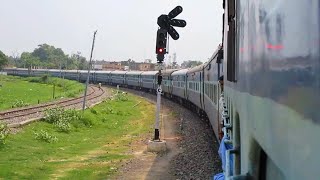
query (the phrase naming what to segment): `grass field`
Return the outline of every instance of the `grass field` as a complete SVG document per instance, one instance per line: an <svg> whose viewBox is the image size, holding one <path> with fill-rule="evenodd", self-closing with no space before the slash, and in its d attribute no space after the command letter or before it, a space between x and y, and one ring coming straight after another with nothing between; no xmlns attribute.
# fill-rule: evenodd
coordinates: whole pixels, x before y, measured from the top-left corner
<svg viewBox="0 0 320 180"><path fill-rule="evenodd" d="M110 100L85 111L83 119L77 124L73 124L70 133L59 132L53 125L45 122L39 122L26 126L19 134L9 136L5 145L0 148L0 178L9 179L106 179L114 174L121 161L126 160L132 156L128 153L131 149L130 146L131 142L142 137L151 136L152 127L154 120L155 109L153 105L141 98L132 95L128 95L128 101L116 100ZM33 131L38 131L45 130L51 135L59 139L55 142L49 143L35 139Z"/></svg>
<svg viewBox="0 0 320 180"><path fill-rule="evenodd" d="M26 78L10 76L4 76L0 75L0 85L1 83L0 92L0 110L8 109L13 107L12 106L20 104L22 106L29 104L34 104L46 102L53 100L53 95L54 85L55 83L55 98L68 97L73 97L77 95L82 92L84 88L82 84L75 81L65 80L57 78L53 78L49 77L49 78L45 80L40 77L30 77Z"/></svg>

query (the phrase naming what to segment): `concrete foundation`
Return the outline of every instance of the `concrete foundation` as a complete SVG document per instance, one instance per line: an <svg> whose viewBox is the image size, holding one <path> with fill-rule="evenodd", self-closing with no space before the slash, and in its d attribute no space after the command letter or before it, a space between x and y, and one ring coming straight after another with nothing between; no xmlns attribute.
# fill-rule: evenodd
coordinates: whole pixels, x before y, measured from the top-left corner
<svg viewBox="0 0 320 180"><path fill-rule="evenodd" d="M166 141L157 141L149 140L148 144L147 149L149 152L165 152L167 149L166 145Z"/></svg>

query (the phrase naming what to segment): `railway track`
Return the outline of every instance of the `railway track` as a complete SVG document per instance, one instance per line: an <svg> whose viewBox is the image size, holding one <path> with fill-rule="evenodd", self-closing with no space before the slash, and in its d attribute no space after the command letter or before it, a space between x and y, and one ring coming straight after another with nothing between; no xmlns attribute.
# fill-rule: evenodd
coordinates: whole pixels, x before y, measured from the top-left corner
<svg viewBox="0 0 320 180"><path fill-rule="evenodd" d="M10 125L10 124L15 123L15 124L20 122L18 121L23 121L27 119L25 118L31 115L35 115L37 119L43 117L43 112L47 109L57 107L61 107L65 108L79 104L83 102L83 97L85 96L80 96L80 97L69 99L53 102L48 103L39 105L34 105L36 106L22 108L0 112L0 122L4 122ZM101 96L105 93L105 90L94 86L90 86L89 91L87 95L87 101L97 98ZM20 120L15 120L17 119L22 119Z"/></svg>

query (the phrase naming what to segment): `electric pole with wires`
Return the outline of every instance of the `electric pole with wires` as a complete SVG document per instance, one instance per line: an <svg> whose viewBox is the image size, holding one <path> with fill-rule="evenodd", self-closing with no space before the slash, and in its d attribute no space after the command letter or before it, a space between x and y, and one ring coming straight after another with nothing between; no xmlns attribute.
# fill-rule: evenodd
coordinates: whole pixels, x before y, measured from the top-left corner
<svg viewBox="0 0 320 180"><path fill-rule="evenodd" d="M92 58L94 47L95 39L97 31L97 29L94 33L92 45L91 53L89 62L88 71L86 82L85 87L84 97L82 111L84 111L86 106L86 99L88 86L90 77L90 73L91 67Z"/></svg>

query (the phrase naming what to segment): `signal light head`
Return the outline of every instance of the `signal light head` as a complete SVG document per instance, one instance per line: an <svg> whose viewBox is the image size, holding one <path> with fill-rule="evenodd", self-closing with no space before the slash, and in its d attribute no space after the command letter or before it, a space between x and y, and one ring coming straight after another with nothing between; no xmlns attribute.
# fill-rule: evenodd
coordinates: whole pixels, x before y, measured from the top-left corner
<svg viewBox="0 0 320 180"><path fill-rule="evenodd" d="M159 33L159 37L161 38L165 38L165 34L163 33Z"/></svg>
<svg viewBox="0 0 320 180"><path fill-rule="evenodd" d="M158 29L157 33L156 48L156 53L159 54L165 54L166 52L167 35L167 30L163 29L159 28L161 29Z"/></svg>

